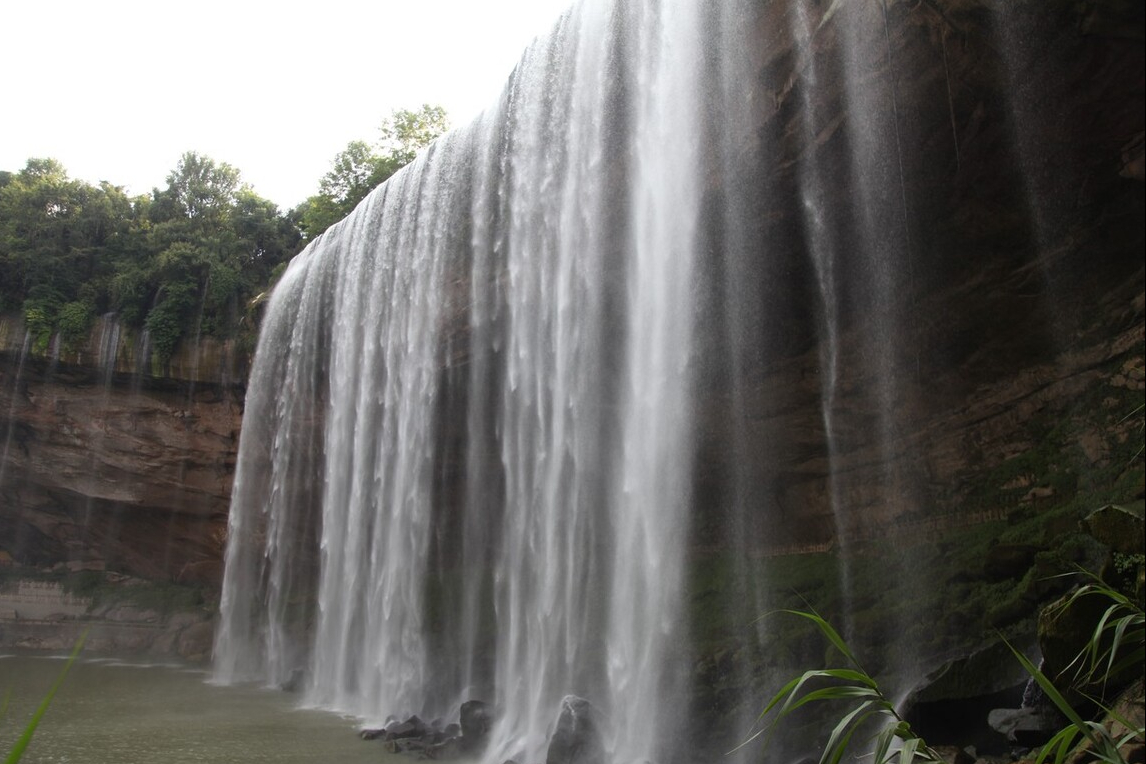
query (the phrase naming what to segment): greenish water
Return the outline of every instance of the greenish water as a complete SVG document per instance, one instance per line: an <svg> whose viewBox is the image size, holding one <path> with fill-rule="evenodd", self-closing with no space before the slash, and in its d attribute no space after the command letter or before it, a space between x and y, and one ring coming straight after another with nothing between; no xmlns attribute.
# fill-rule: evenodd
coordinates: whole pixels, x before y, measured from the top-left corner
<svg viewBox="0 0 1146 764"><path fill-rule="evenodd" d="M180 764L272 762L279 764L355 764L363 762L394 764L408 759L385 754L380 743L360 740L354 721L325 712L297 708L297 699L289 694L249 687L224 687L208 684L206 672L186 667L101 660L81 660L74 665L44 717L21 764ZM6 755L64 665L64 659L23 655L0 655L0 758Z"/></svg>

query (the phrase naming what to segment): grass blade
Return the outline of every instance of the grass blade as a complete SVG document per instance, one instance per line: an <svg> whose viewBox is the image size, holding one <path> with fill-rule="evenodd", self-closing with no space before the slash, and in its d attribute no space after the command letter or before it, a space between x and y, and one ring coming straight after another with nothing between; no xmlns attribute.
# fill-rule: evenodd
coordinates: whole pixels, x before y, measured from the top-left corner
<svg viewBox="0 0 1146 764"><path fill-rule="evenodd" d="M824 619L814 612L809 612L793 610L782 610L784 612L802 617L812 621L839 652L853 665L858 666L858 662L846 643L836 630Z"/></svg>
<svg viewBox="0 0 1146 764"><path fill-rule="evenodd" d="M62 685L72 665L78 656L86 639L85 631L78 640L64 666L46 695L41 702L22 734L5 759L3 764L16 764L21 759L31 740L40 722L56 693Z"/></svg>
<svg viewBox="0 0 1146 764"><path fill-rule="evenodd" d="M1083 732L1093 745L1098 745L1098 741L1093 738L1086 724L1071 705L1063 696L1047 676L1034 665L1022 652L1018 650L1008 641L1004 640L1005 643L1027 671L1036 681L1047 696L1071 723L1075 727Z"/></svg>
<svg viewBox="0 0 1146 764"><path fill-rule="evenodd" d="M901 750L900 760L900 764L912 764L919 746L920 740L917 738L906 739Z"/></svg>
<svg viewBox="0 0 1146 764"><path fill-rule="evenodd" d="M1071 726L1060 730L1051 740L1044 744L1035 760L1035 764L1043 764L1051 754L1055 754L1054 764L1062 764L1071 750L1074 740L1080 732L1078 728Z"/></svg>
<svg viewBox="0 0 1146 764"><path fill-rule="evenodd" d="M842 687L824 688L810 692L802 697L789 708L784 714L792 712L809 703L819 701L848 699L855 698L869 698L863 703L879 703L879 696L864 688Z"/></svg>
<svg viewBox="0 0 1146 764"><path fill-rule="evenodd" d="M882 730L877 739L877 743L874 754L874 764L886 764L889 758L889 752L893 741L897 736L897 732L899 725L891 725Z"/></svg>
<svg viewBox="0 0 1146 764"><path fill-rule="evenodd" d="M859 724L871 714L862 712L871 707L873 700L861 704L843 717L833 730L821 757L820 764L838 764L846 750L849 742ZM852 720L856 720L854 726Z"/></svg>

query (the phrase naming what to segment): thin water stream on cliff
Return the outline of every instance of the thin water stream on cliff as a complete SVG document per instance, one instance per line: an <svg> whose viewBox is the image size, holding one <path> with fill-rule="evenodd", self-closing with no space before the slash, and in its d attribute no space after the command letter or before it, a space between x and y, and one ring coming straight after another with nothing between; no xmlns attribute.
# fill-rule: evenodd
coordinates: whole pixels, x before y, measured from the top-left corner
<svg viewBox="0 0 1146 764"><path fill-rule="evenodd" d="M74 664L37 731L21 764L198 764L216 762L307 764L326 762L383 764L402 759L384 754L380 743L362 741L353 732L353 722L328 712L299 708L297 696L251 687L223 687L207 683L204 671L175 664L132 663L107 660L82 660ZM0 752L7 752L63 667L62 658L25 655L0 655L0 698L11 693L6 713L0 716Z"/></svg>

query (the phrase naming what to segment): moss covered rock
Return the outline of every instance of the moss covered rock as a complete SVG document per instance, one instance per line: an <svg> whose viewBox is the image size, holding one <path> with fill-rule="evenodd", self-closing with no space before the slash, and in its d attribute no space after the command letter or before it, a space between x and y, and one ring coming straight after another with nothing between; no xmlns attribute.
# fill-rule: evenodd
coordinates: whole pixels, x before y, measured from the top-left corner
<svg viewBox="0 0 1146 764"><path fill-rule="evenodd" d="M1115 552L1130 555L1143 553L1144 543L1144 509L1146 502L1140 501L1127 504L1109 504L1096 510L1086 517L1085 526L1092 536Z"/></svg>

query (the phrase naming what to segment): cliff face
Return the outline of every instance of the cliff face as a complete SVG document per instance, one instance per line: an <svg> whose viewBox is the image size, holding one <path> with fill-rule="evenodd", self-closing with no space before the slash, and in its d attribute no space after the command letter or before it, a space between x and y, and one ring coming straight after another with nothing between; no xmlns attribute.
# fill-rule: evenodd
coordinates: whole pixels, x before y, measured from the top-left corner
<svg viewBox="0 0 1146 764"><path fill-rule="evenodd" d="M900 674L910 690L912 659L930 667L981 648L1001 630L1022 641L1035 631L1030 619L1054 592L1048 578L1091 561L1073 537L1086 510L1142 496L1143 312L1143 61L1141 8L1102 2L983 2L975 0L882 3L757 3L755 59L744 75L757 130L743 137L742 152L710 176L709 246L736 276L702 283L731 306L726 317L701 319L713 358L747 338L736 364L714 365L702 382L696 506L697 561L690 608L697 641L698 713L717 724L740 712L745 729L775 688L759 677L788 677L824 659L806 638L778 623L767 637L731 636L712 623L751 623L770 608L809 606L853 630L852 646L872 671ZM727 198L747 200L740 217L756 224L739 254L723 237ZM843 254L829 280L808 255L819 236ZM1017 548L1028 556L1000 574L997 558ZM816 314L825 292L836 298L838 313L826 320ZM736 502L746 508L741 523L725 508ZM864 294L864 283L881 288L878 300ZM739 552L744 573L728 573ZM739 296L757 289L757 303Z"/></svg>
<svg viewBox="0 0 1146 764"><path fill-rule="evenodd" d="M969 0L884 3L756 3L756 46L743 88L757 131L743 136L741 154L709 177L708 246L733 276L709 275L705 287L733 306L725 317L701 319L714 358L736 337L747 347L735 364L712 368L701 397L700 512L729 500L730 485L749 503L779 508L758 535L786 548L823 548L840 531L858 540L898 527L952 522L991 492L1008 507L1035 488L1063 493L1045 461L1017 485L995 479L1046 446L1047 437L1079 439L1057 468L1081 476L1103 469L1113 447L1141 423L1134 418L1097 435L1098 422L1126 417L1141 400L1143 317L1142 216L1143 57L1141 12L1113 3L1010 3L1000 6ZM740 254L722 238L729 200L736 198L752 233ZM807 255L820 237L857 256L825 276ZM826 337L818 306L827 290L837 300L834 337ZM881 251L887 274L859 256L865 246ZM718 538L721 517L699 527ZM883 296L873 301L863 290L881 285ZM832 493L848 515L834 516ZM827 375L833 375L829 402L823 400ZM1066 437L1059 423L1079 428ZM754 288L760 297L735 300Z"/></svg>
<svg viewBox="0 0 1146 764"><path fill-rule="evenodd" d="M3 439L3 459L0 463L0 549L17 562L46 568L64 562L74 569L108 567L151 579L217 585L221 577L221 554L241 416L246 359L228 345L207 340L176 355L164 369L153 365L132 337L107 320L94 328L86 346L42 358L25 354L21 322L7 317L0 325L3 342L0 370L0 435Z"/></svg>
<svg viewBox="0 0 1146 764"><path fill-rule="evenodd" d="M713 347L739 331L770 352L746 356L734 370L713 369L699 398L698 527L701 542L726 543L724 517L705 508L737 500L778 508L753 536L775 549L824 547L836 532L827 482L853 511L849 534L857 540L886 528L961 524L975 512L1069 490L1057 465L1034 460L1054 419L1077 423L1071 473L1106 467L1119 443L1134 436L1135 421L1119 424L1142 388L1142 47L1139 22L1106 3L1015 3L1009 12L1038 33L1022 40L1006 40L1007 21L987 4L970 0L891 2L884 17L878 3L824 4L797 19L796 3L757 3L750 19L760 43L747 56L744 107L753 111L757 132L742 137L740 162L767 186L738 187L734 169L716 167L704 182L711 202L705 242L735 278L754 281L780 321L752 327L731 314L707 327ZM0 498L0 551L30 565L101 563L147 577L217 583L242 409L247 360L233 348L203 341L159 369L129 336L110 325L96 326L86 346L46 358L25 357L18 320L0 322ZM910 226L888 238L905 239L911 260L895 376L892 449L874 449L867 435L879 425L880 379L860 341L870 318L842 303L839 369L833 427L838 451L828 454L821 404L824 350L802 305L813 293L799 206L801 173L831 166L846 175L856 148L845 127L854 117L840 50L850 39L866 41L859 74L889 83L886 102L895 106L900 153L886 156L887 197L901 198ZM728 242L720 242L721 199L741 198L741 214L758 222L753 247L768 242L769 271L752 261L741 269ZM866 200L846 197L828 183L824 207L862 209ZM734 291L719 275L699 279L698 289ZM793 40L802 35L811 41L798 52Z"/></svg>

